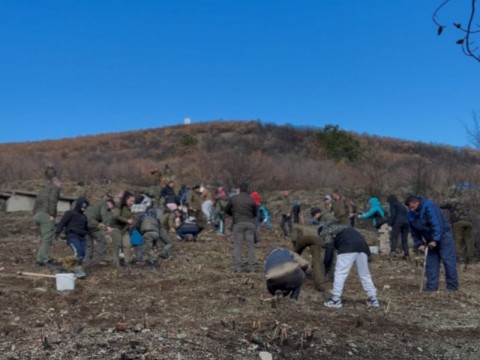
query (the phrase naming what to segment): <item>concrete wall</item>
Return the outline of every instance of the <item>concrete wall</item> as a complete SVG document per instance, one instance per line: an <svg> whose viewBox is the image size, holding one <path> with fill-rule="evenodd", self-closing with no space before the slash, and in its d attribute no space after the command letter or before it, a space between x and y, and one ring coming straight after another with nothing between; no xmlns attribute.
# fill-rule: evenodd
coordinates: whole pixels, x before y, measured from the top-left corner
<svg viewBox="0 0 480 360"><path fill-rule="evenodd" d="M25 211L33 211L35 201L35 197L32 196L15 194L10 197L6 200L6 212ZM71 202L67 200L59 200L57 204L57 212L65 212L71 208Z"/></svg>

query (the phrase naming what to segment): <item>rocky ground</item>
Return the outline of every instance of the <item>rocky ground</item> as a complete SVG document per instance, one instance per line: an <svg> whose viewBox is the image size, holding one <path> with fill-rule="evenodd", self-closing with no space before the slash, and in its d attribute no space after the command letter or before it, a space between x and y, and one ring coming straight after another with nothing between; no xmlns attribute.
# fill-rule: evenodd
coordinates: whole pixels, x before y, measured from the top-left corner
<svg viewBox="0 0 480 360"><path fill-rule="evenodd" d="M18 276L17 271L50 272L33 266L37 242L30 213L5 214L0 213L0 354L2 359L234 359L242 360L259 359L260 352L268 352L276 359L480 359L480 291L479 264L473 264L464 271L459 265L461 291L449 294L443 289L434 293L423 293L419 291L422 268L419 260L406 263L400 260L390 261L382 256L374 256L370 265L381 303L380 310L367 310L364 295L354 269L347 280L342 309L328 309L321 304L328 293L314 291L312 278L306 281L299 301L284 299L273 307L269 300L262 272L239 275L232 273L232 247L227 238L211 233L202 234L198 242L176 243L172 257L154 271L141 267L117 270L111 266L95 266L88 269L88 278L77 281L75 290L62 293L55 290L55 279ZM264 233L256 249L260 265L273 244L284 244L276 232ZM54 243L53 253L59 258L70 254L63 240Z"/></svg>

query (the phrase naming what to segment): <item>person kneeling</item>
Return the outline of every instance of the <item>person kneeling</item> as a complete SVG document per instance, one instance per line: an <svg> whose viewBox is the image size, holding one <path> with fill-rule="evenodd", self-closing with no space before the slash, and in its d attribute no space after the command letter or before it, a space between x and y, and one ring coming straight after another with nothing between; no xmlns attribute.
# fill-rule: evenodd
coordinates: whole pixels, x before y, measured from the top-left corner
<svg viewBox="0 0 480 360"><path fill-rule="evenodd" d="M334 251L337 250L338 253L335 267L334 280L331 298L323 303L326 307L341 308L342 304L341 297L345 281L353 264L356 264L357 272L364 290L367 293L368 299L367 303L369 307L378 308L379 304L377 297L377 291L373 283L371 275L368 266L368 258L370 255L369 247L364 237L358 231L353 228L343 225L331 223L319 225L318 232L323 238L326 249L325 252L325 266L328 271L332 264Z"/></svg>
<svg viewBox="0 0 480 360"><path fill-rule="evenodd" d="M267 257L265 264L265 275L267 287L268 290L273 297L278 290L285 297L289 295L293 299L297 300L299 296L302 285L306 276L305 273L309 267L309 263L299 255L285 248L280 247L272 250Z"/></svg>

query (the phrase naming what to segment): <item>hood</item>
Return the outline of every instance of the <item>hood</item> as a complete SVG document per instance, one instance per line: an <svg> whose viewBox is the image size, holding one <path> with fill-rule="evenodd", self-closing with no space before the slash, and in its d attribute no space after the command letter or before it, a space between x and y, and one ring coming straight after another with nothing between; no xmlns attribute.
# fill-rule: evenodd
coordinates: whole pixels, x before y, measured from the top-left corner
<svg viewBox="0 0 480 360"><path fill-rule="evenodd" d="M88 200L84 197L80 197L76 199L75 202L74 210L80 212L82 208L86 209L89 205L89 204Z"/></svg>
<svg viewBox="0 0 480 360"><path fill-rule="evenodd" d="M261 204L261 200L260 196L258 192L252 192L250 195L253 200L255 201L256 205L260 205Z"/></svg>

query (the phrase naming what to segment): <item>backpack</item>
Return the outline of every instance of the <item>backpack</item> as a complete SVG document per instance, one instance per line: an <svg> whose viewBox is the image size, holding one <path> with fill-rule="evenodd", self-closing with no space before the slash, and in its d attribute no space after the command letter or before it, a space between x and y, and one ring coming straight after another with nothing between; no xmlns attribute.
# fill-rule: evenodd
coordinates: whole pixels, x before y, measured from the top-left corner
<svg viewBox="0 0 480 360"><path fill-rule="evenodd" d="M130 243L132 246L136 246L143 245L143 238L139 231L135 228L132 232L130 238Z"/></svg>

